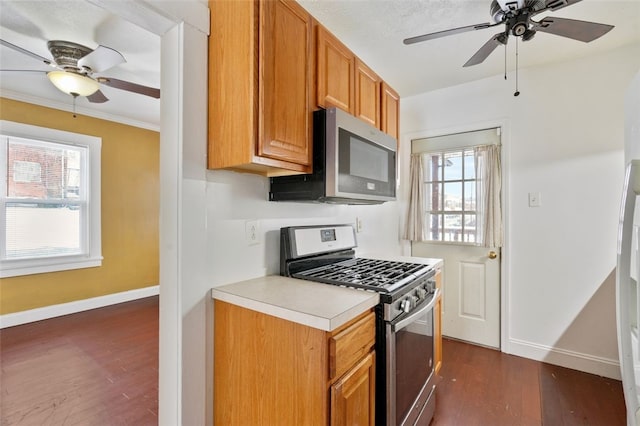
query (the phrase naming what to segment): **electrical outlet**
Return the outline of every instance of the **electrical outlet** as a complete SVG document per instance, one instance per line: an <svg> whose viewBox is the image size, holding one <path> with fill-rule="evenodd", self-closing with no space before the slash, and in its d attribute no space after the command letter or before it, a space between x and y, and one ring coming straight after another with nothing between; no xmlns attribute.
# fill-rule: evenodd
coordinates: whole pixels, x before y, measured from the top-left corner
<svg viewBox="0 0 640 426"><path fill-rule="evenodd" d="M533 192L528 194L529 200L529 207L540 207L541 205L541 194L538 192Z"/></svg>
<svg viewBox="0 0 640 426"><path fill-rule="evenodd" d="M358 233L362 232L362 220L358 217L356 217L356 232Z"/></svg>
<svg viewBox="0 0 640 426"><path fill-rule="evenodd" d="M259 226L258 221L253 220L251 221L245 221L245 238L247 245L252 245L260 243L260 239Z"/></svg>

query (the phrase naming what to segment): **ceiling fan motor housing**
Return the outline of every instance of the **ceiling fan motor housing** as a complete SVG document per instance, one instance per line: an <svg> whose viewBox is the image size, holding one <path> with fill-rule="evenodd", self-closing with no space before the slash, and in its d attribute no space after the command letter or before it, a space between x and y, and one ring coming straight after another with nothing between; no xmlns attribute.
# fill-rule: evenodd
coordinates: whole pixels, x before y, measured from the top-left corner
<svg viewBox="0 0 640 426"><path fill-rule="evenodd" d="M83 71L78 66L78 60L84 57L93 51L93 50L85 46L73 42L58 40L51 40L46 44L56 64L60 67L66 70L77 71Z"/></svg>

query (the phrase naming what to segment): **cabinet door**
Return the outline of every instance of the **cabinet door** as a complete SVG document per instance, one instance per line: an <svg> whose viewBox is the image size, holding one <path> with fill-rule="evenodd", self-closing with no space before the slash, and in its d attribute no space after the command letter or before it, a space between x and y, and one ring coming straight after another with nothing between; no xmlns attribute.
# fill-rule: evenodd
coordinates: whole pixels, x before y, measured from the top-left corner
<svg viewBox="0 0 640 426"><path fill-rule="evenodd" d="M368 67L361 61L356 58L356 73L355 98L356 102L355 107L355 116L367 122L376 128L380 128L380 78Z"/></svg>
<svg viewBox="0 0 640 426"><path fill-rule="evenodd" d="M355 106L354 98L355 86L354 80L355 74L355 57L352 52L322 26L318 24L317 35L317 98L318 106L325 108L335 106L353 114Z"/></svg>
<svg viewBox="0 0 640 426"><path fill-rule="evenodd" d="M312 18L303 8L293 1L260 1L259 74L259 105L258 112L259 122L258 155L308 166L311 162L311 118L310 101L311 71L311 38Z"/></svg>
<svg viewBox="0 0 640 426"><path fill-rule="evenodd" d="M373 426L375 422L375 353L371 352L365 357L351 370L331 386L331 426L364 426L368 425Z"/></svg>
<svg viewBox="0 0 640 426"><path fill-rule="evenodd" d="M400 99L398 94L389 86L384 82L382 82L381 97L381 125L380 129L390 135L399 140L399 109Z"/></svg>

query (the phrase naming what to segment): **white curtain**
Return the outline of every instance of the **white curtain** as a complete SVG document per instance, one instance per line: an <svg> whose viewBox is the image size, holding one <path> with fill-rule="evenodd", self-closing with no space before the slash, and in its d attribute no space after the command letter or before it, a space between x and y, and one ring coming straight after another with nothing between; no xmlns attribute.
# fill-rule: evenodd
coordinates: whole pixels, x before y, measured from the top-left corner
<svg viewBox="0 0 640 426"><path fill-rule="evenodd" d="M410 161L410 190L407 216L405 226L404 239L414 241L425 241L424 231L425 195L424 179L423 154L412 154Z"/></svg>
<svg viewBox="0 0 640 426"><path fill-rule="evenodd" d="M501 168L500 145L491 144L474 147L476 177L477 211L476 241L481 245L485 247L502 247L503 243L502 211L501 206Z"/></svg>

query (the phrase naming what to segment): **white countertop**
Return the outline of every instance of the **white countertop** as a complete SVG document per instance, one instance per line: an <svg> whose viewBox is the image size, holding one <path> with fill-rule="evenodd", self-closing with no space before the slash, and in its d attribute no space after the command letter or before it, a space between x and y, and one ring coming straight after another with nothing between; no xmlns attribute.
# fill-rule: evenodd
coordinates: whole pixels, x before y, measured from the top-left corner
<svg viewBox="0 0 640 426"><path fill-rule="evenodd" d="M212 298L266 314L326 331L332 331L379 303L379 295L373 292L348 288L274 275L249 280L212 288Z"/></svg>

